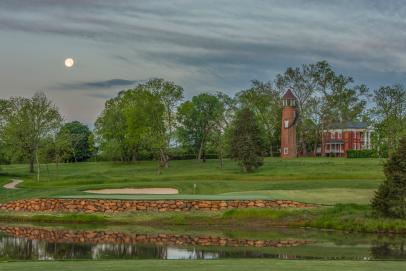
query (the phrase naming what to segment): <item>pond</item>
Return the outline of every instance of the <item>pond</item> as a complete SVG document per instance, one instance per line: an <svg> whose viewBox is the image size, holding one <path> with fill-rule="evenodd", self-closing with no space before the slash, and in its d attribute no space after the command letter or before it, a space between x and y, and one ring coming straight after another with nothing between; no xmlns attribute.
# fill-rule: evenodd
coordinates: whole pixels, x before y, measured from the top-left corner
<svg viewBox="0 0 406 271"><path fill-rule="evenodd" d="M290 259L362 260L389 259L406 260L406 237L370 234L357 234L329 231L302 229L273 228L264 230L246 231L215 229L210 231L194 229L191 233L184 229L159 229L131 226L118 226L103 228L83 225L76 227L37 225L0 224L0 260L39 260L44 261L77 259L91 259L95 260L110 259L212 259L239 258L267 258Z"/></svg>

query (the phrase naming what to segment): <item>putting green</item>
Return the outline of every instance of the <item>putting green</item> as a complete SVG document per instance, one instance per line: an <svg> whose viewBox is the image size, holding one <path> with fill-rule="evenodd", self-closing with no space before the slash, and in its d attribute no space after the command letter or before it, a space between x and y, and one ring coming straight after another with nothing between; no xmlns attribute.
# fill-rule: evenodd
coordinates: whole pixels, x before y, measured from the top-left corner
<svg viewBox="0 0 406 271"><path fill-rule="evenodd" d="M173 199L186 200L291 200L301 202L328 205L333 205L339 203L349 203L368 204L373 196L375 189L353 189L337 188L329 189L317 189L295 190L265 190L251 191L235 192L212 195L189 195L185 194L173 195L113 195L106 194L80 195L61 196L57 198L78 199L107 199L130 200L169 200Z"/></svg>

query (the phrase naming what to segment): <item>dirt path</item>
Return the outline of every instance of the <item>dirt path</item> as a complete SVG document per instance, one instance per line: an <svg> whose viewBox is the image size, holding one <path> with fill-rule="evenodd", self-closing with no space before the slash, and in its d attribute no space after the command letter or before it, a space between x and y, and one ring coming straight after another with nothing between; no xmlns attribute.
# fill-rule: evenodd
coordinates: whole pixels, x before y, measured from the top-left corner
<svg viewBox="0 0 406 271"><path fill-rule="evenodd" d="M177 194L179 193L177 189L171 188L142 188L138 189L132 188L123 188L121 189L110 189L90 190L84 191L84 192L96 194L140 194L159 195Z"/></svg>
<svg viewBox="0 0 406 271"><path fill-rule="evenodd" d="M3 188L8 189L19 189L16 186L24 181L20 180L14 179L12 179L10 183L4 185Z"/></svg>

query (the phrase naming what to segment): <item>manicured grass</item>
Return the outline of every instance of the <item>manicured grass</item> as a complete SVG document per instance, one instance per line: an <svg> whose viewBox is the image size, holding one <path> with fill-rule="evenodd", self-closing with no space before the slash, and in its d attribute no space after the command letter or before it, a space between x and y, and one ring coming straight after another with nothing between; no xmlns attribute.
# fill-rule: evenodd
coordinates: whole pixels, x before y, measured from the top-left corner
<svg viewBox="0 0 406 271"><path fill-rule="evenodd" d="M0 202L24 198L68 196L79 196L92 197L82 191L90 189L135 187L133 188L154 187L168 187L177 188L182 195L212 195L228 193L227 197L233 198L276 198L283 197L295 199L299 197L311 203L333 203L348 202L364 203L368 200L372 190L376 188L383 179L382 166L384 160L376 159L315 158L303 158L291 160L282 160L278 158L267 158L263 167L257 172L253 174L243 174L233 161L226 160L224 168L220 169L218 160L209 160L205 163L192 160L186 161L171 161L170 167L164 170L161 175L157 175L155 161L143 161L131 164L125 164L105 162L91 163L61 164L58 168L54 165L42 166L42 174L41 181L37 182L34 175L28 174L28 165L6 165L1 167L0 184L6 183L12 178L21 178L25 182L19 185L22 189L14 190L6 190L0 187ZM300 194L305 189L307 193Z"/></svg>
<svg viewBox="0 0 406 271"><path fill-rule="evenodd" d="M225 193L224 196L247 197L258 197L262 196L277 199L284 199L293 200L301 202L309 202L321 204L332 205L340 203L348 203L369 204L375 192L375 189L360 189L352 188L354 189L342 188L326 188L322 189L317 189L295 190L266 190L238 192Z"/></svg>
<svg viewBox="0 0 406 271"><path fill-rule="evenodd" d="M208 270L217 271L243 271L247 270L266 271L327 271L375 271L390 270L397 271L406 269L406 262L394 261L310 261L267 260L260 260L215 260L203 261L199 260L193 261L167 260L169 261L149 260L133 260L111 261L80 261L74 262L70 261L62 262L22 262L0 263L0 267L2 271L18 271L22 270L41 271L50 271L55 270L62 271L66 270L85 271L97 270L98 271L116 271L120 270L149 271L156 271L163 270L168 271L199 270L204 271Z"/></svg>

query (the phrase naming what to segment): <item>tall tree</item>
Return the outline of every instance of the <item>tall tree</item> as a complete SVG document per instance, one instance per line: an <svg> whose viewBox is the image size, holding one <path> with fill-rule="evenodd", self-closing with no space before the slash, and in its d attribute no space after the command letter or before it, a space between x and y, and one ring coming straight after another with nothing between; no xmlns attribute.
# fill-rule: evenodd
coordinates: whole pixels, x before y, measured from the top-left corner
<svg viewBox="0 0 406 271"><path fill-rule="evenodd" d="M237 107L236 100L232 98L226 94L222 92L218 92L214 95L216 95L221 104L220 115L214 128L212 137L213 145L216 147L220 163L220 167L223 168L224 164L224 159L226 148L226 134L232 120L233 120L235 112Z"/></svg>
<svg viewBox="0 0 406 271"><path fill-rule="evenodd" d="M139 85L136 89L126 92L125 97L124 112L127 122L127 136L132 145L136 146L141 149L150 150L154 152L158 152L159 162L160 167L166 166L168 160L166 152L167 140L167 133L164 121L164 114L165 108L159 96L144 89L143 85Z"/></svg>
<svg viewBox="0 0 406 271"><path fill-rule="evenodd" d="M289 89L293 92L297 99L297 108L299 113L299 117L297 123L298 140L299 146L299 151L305 156L307 148L307 143L305 140L305 130L304 123L306 119L310 119L311 111L315 102L318 80L316 74L320 71L320 66L324 64L323 62L319 62L319 63L307 65L303 65L295 68L290 67L282 74L277 75L276 82L276 87L282 92L283 92Z"/></svg>
<svg viewBox="0 0 406 271"><path fill-rule="evenodd" d="M263 152L264 150L259 125L254 113L249 108L245 108L236 114L236 118L232 125L230 145L231 147L231 157L238 162L239 165L244 172L252 172L254 171L263 164Z"/></svg>
<svg viewBox="0 0 406 271"><path fill-rule="evenodd" d="M7 105L3 111L7 116L3 116L5 123L3 133L4 141L8 150L9 155L15 158L23 158L28 160L30 165L30 172L34 172L34 164L37 163L37 170L39 175L39 162L38 153L41 142L51 134L55 134L61 124L62 118L57 109L47 98L44 93L37 93L30 99L18 97L10 99L6 101Z"/></svg>
<svg viewBox="0 0 406 271"><path fill-rule="evenodd" d="M360 119L364 116L366 105L368 90L365 85L354 85L354 80L350 77L335 73L331 66L325 61L321 61L314 64L304 65L294 68L288 68L284 74L277 76L276 85L278 89L291 89L297 98L299 115L298 126L298 131L299 151L305 155L308 149L309 141L313 141L318 138L322 138L322 130L328 128L331 124L336 122L340 123ZM309 133L309 126L316 131ZM309 136L310 134L316 135L318 136Z"/></svg>
<svg viewBox="0 0 406 271"><path fill-rule="evenodd" d="M209 139L215 128L222 116L223 106L218 97L214 95L206 93L202 93L197 96L194 96L191 101L188 101L180 105L178 112L178 120L179 126L178 131L180 139L182 143L188 145L191 149L197 153L197 159L201 160L204 155L206 146Z"/></svg>
<svg viewBox="0 0 406 271"><path fill-rule="evenodd" d="M92 152L93 146L90 145L92 133L88 127L78 121L72 121L74 122L65 123L62 127L58 133L57 137L58 137L68 142L69 152L64 158L68 161L75 162L82 161L86 160L92 156Z"/></svg>
<svg viewBox="0 0 406 271"><path fill-rule="evenodd" d="M149 91L153 94L158 96L160 100L164 107L163 124L164 126L162 127L163 131L166 142L166 146L162 146L160 149L161 156L161 160L167 168L169 162L169 158L168 151L172 142L173 142L175 138L176 118L176 111L177 107L183 99L183 88L173 82L162 79L153 79L148 81L145 85L145 89Z"/></svg>
<svg viewBox="0 0 406 271"><path fill-rule="evenodd" d="M250 108L256 116L259 121L261 126L263 126L267 134L269 151L270 155L273 153L272 146L279 143L280 137L281 115L281 90L273 88L272 84L269 82L265 83L260 81L253 80L251 88L238 92L236 96L241 108Z"/></svg>
<svg viewBox="0 0 406 271"><path fill-rule="evenodd" d="M183 98L183 88L171 82L160 79L152 79L145 83L139 85L132 89L120 92L118 96L106 102L105 108L103 112L96 122L96 137L100 144L102 153L109 154L114 157L118 155L122 161L135 160L141 150L146 150L151 151L152 145L159 158L161 165L167 167L169 162L169 157L168 152L171 144L174 140L174 133L176 122L176 107ZM155 130L152 134L151 129Z"/></svg>
<svg viewBox="0 0 406 271"><path fill-rule="evenodd" d="M95 124L96 140L100 146L103 155L108 157L113 160L117 159L123 162L128 162L136 158L136 147L131 145L126 135L128 127L128 124L123 110L124 102L124 96L127 91L121 91L117 96L107 101L106 101L104 110L97 119Z"/></svg>
<svg viewBox="0 0 406 271"><path fill-rule="evenodd" d="M373 100L375 105L372 111L375 119L374 146L382 157L392 152L397 148L400 138L406 134L406 89L401 85L396 85L392 86L383 86L374 91L374 95Z"/></svg>

